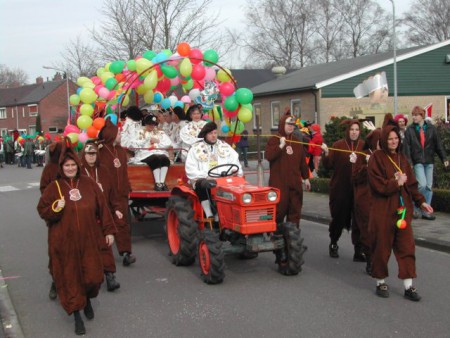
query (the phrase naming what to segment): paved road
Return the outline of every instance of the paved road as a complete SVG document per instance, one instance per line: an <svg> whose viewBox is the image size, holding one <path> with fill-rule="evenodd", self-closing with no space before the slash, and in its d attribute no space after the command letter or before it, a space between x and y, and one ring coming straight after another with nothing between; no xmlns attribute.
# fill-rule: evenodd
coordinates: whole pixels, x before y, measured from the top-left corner
<svg viewBox="0 0 450 338"><path fill-rule="evenodd" d="M273 254L263 254L255 260L245 261L232 257L226 258L227 268L224 284L209 287L200 280L198 263L191 267L176 267L169 262L167 245L163 237L161 222L135 225L133 238L134 250L138 258L137 264L129 268L122 267L118 258L118 279L123 287L115 293L108 293L103 285L101 293L93 302L96 318L91 322L86 322L88 337L187 337L204 336L227 337L328 337L367 336L390 337L448 337L450 326L448 319L448 283L450 276L448 267L449 255L424 248L417 248L418 286L424 300L416 304L403 299L401 282L395 277L397 272L395 262L391 259L391 299L380 299L374 295L374 282L364 272L364 264L351 262L352 248L349 235L345 234L340 242L341 259L333 260L327 256L328 239L326 226L302 220L303 235L309 248L303 273L296 277L284 277L276 272ZM0 193L0 266L4 277L18 277L7 281L10 294L26 337L73 337L73 319L67 316L57 302L48 300L49 277L46 270L47 261L46 232L44 224L37 216L35 208L39 195L37 187L29 187L22 179L22 189Z"/></svg>

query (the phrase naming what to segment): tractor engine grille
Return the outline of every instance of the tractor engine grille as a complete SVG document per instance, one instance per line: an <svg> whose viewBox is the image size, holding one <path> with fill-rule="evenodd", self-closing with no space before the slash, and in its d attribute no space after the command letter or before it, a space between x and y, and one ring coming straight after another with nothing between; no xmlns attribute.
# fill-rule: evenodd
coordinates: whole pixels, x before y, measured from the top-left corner
<svg viewBox="0 0 450 338"><path fill-rule="evenodd" d="M267 208L263 208L255 210L245 210L245 223L259 222L264 221L271 221L275 220L274 209L274 207L269 207Z"/></svg>
<svg viewBox="0 0 450 338"><path fill-rule="evenodd" d="M251 195L254 197L254 202L267 202L267 192L263 192L265 193L257 193Z"/></svg>

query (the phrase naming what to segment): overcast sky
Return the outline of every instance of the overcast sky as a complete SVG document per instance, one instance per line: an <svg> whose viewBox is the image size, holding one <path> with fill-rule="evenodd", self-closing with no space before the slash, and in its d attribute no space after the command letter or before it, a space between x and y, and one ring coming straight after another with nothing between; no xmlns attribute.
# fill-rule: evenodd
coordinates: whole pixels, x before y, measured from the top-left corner
<svg viewBox="0 0 450 338"><path fill-rule="evenodd" d="M29 83L34 83L37 76L50 77L54 76L54 71L43 69L42 65L50 65L60 59L60 53L69 40L81 34L86 40L89 35L86 27L92 27L100 18L99 10L105 0L0 0L0 64L4 64L11 68L21 68L26 72L29 78ZM224 26L239 30L242 26L241 22L244 18L243 8L246 4L246 0L213 0L214 11L220 10ZM395 0L397 18L408 9L413 0ZM392 12L392 3L388 0L376 0L388 12Z"/></svg>

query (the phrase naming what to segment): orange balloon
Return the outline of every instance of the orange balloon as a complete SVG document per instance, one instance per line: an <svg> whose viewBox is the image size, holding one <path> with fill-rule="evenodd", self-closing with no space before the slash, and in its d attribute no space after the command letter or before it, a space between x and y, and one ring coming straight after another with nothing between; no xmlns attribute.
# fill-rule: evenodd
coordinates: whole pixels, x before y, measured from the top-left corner
<svg viewBox="0 0 450 338"><path fill-rule="evenodd" d="M115 79L119 82L123 82L125 79L125 75L121 73L119 73L115 75Z"/></svg>
<svg viewBox="0 0 450 338"><path fill-rule="evenodd" d="M185 57L189 55L191 50L191 48L189 44L185 42L180 42L177 47L177 51L180 56L185 56Z"/></svg>
<svg viewBox="0 0 450 338"><path fill-rule="evenodd" d="M89 138L97 138L97 136L99 132L99 130L93 126L89 126L87 129L87 134Z"/></svg>
<svg viewBox="0 0 450 338"><path fill-rule="evenodd" d="M94 120L92 126L96 128L97 130L101 130L105 124L105 119L100 117L99 117L95 119Z"/></svg>

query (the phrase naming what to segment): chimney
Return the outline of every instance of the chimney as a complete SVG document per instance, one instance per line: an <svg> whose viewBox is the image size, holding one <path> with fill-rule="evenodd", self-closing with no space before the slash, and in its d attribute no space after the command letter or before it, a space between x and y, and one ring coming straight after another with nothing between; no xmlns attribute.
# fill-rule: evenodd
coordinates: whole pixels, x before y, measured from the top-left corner
<svg viewBox="0 0 450 338"><path fill-rule="evenodd" d="M271 70L271 71L276 77L280 77L284 75L286 72L286 68L283 66L274 66Z"/></svg>
<svg viewBox="0 0 450 338"><path fill-rule="evenodd" d="M58 72L57 72L54 77L53 80L54 81L61 81L62 79L62 75Z"/></svg>
<svg viewBox="0 0 450 338"><path fill-rule="evenodd" d="M36 78L36 84L43 84L44 82L43 78L44 77L40 76Z"/></svg>

